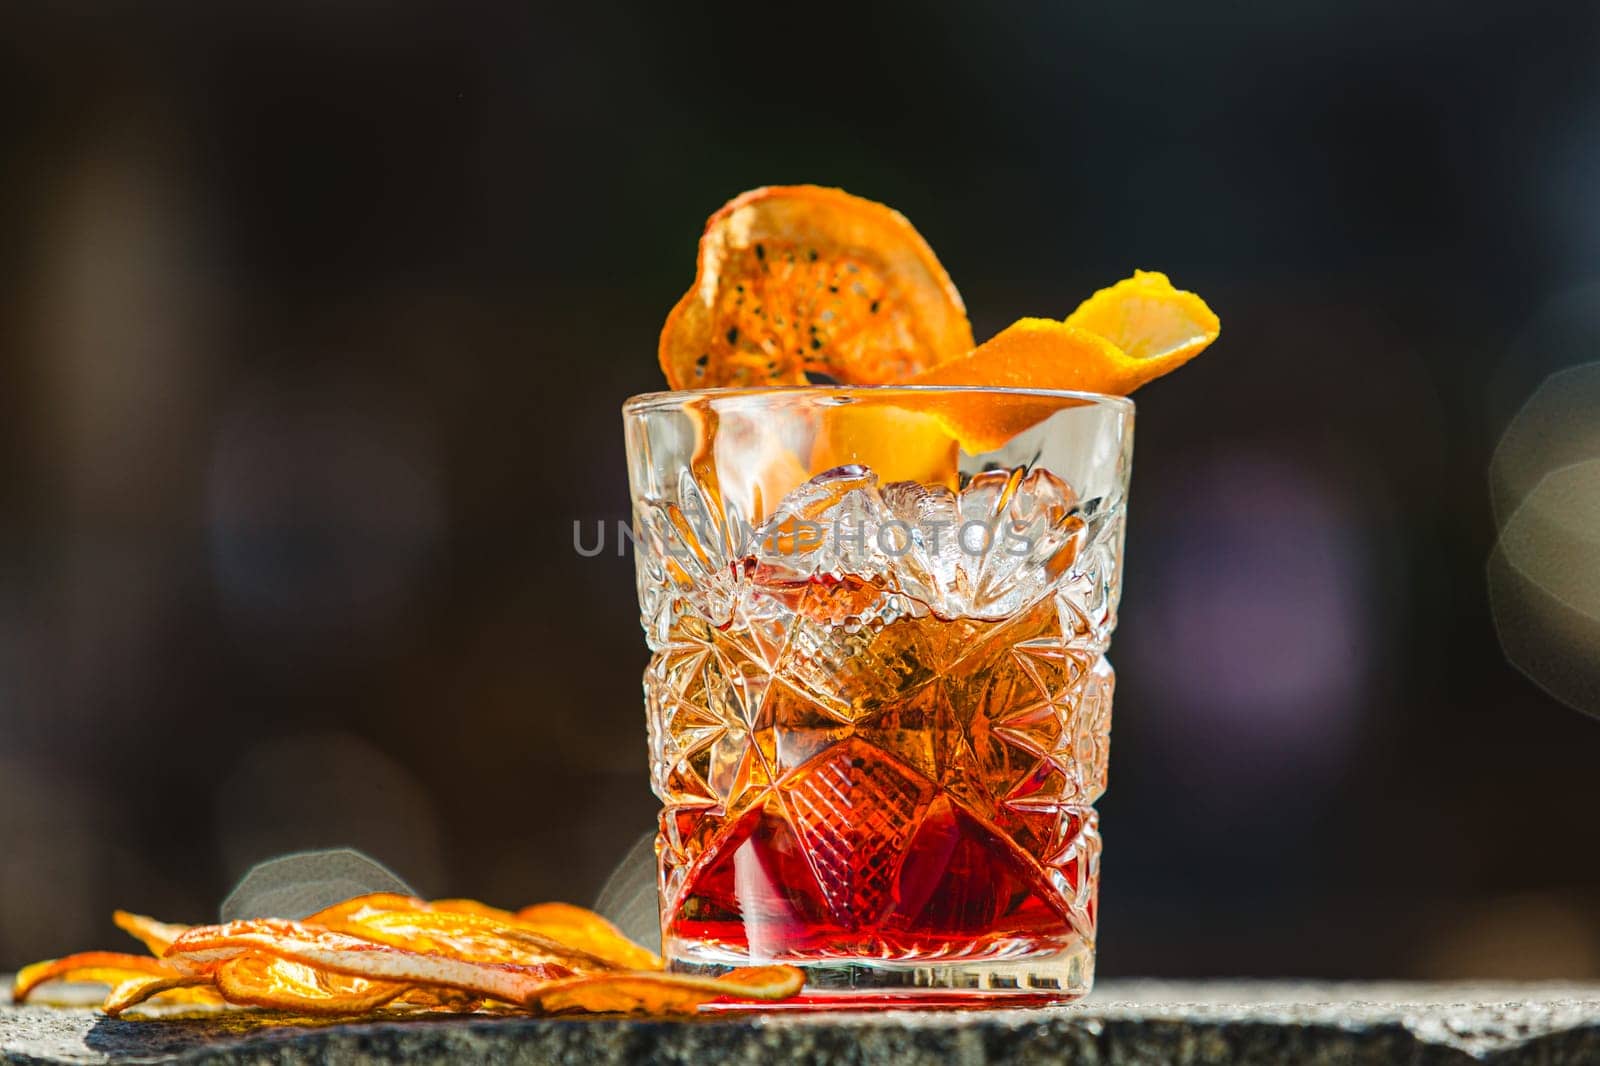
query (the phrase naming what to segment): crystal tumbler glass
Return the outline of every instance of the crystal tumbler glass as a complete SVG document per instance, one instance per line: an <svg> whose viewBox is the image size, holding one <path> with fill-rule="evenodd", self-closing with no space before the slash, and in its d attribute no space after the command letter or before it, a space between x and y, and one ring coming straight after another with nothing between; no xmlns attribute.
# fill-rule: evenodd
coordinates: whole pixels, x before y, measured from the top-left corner
<svg viewBox="0 0 1600 1066"><path fill-rule="evenodd" d="M1105 787L1113 674L1105 655L1116 619L1134 408L1126 398L1024 389L819 386L649 394L624 405L641 620L652 655L644 680L652 787L662 802L657 843L664 952L675 969L708 972L773 960L803 967L810 1001L1022 1002L1080 997L1092 984L1100 843L1094 803Z"/></svg>

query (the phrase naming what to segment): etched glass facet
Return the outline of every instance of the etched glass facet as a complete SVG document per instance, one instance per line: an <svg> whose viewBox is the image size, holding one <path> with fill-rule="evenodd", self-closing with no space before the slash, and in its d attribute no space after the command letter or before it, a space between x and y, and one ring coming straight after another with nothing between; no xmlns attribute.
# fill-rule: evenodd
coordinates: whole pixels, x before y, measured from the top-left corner
<svg viewBox="0 0 1600 1066"><path fill-rule="evenodd" d="M1100 841L1094 802L1105 789L1113 674L1105 655L1116 619L1133 405L1108 398L986 390L961 402L1027 406L1034 424L997 451L971 456L949 447L948 468L913 451L939 447L937 425L922 435L899 432L906 419L935 419L941 390L817 388L645 396L626 407L643 628L653 653L644 677L653 789L662 801L658 845L664 950L676 967L713 969L778 959L806 967L812 991L1073 996L1086 992L1092 977ZM843 418L856 445L839 448Z"/></svg>

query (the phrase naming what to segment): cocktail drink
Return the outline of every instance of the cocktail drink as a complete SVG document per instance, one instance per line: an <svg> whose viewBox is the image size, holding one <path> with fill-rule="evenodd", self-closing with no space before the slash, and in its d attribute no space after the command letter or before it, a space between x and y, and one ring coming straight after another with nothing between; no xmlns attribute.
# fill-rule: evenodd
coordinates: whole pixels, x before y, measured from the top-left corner
<svg viewBox="0 0 1600 1066"><path fill-rule="evenodd" d="M1105 655L1116 615L1133 409L1125 398L1004 390L814 388L654 394L626 406L643 622L653 655L646 677L653 787L662 800L659 842L664 953L677 965L711 970L779 959L806 968L810 990L961 991L1067 996L1085 993L1092 975L1100 839L1093 802L1104 789L1113 676ZM954 444L939 414L952 401L1033 425L996 451L968 456Z"/></svg>
<svg viewBox="0 0 1600 1066"><path fill-rule="evenodd" d="M664 954L676 969L713 972L773 961L803 968L810 1001L1020 1002L1081 996L1093 979L1100 841L1094 802L1105 789L1113 676L1106 654L1116 621L1134 417L1126 392L1191 358L1217 335L1216 319L1199 299L1146 272L1096 294L1064 321L1025 319L976 347L959 297L925 243L897 213L838 191L805 186L755 190L714 214L701 241L697 280L666 321L659 358L673 391L639 396L624 405L641 617L652 654L645 676L652 784L662 803L657 841Z"/></svg>

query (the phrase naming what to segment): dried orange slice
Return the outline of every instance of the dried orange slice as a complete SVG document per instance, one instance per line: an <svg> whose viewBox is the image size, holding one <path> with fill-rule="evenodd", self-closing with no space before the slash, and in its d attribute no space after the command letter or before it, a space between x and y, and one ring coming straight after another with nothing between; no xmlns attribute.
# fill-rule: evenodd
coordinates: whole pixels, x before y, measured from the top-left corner
<svg viewBox="0 0 1600 1066"><path fill-rule="evenodd" d="M583 908L561 903L539 904L515 913L472 900L454 899L430 901L389 893L374 893L348 899L309 916L304 924L322 926L402 947L429 950L418 946L424 939L437 938L443 943L454 942L461 957L483 959L482 951L515 949L530 954L543 951L552 957L569 957L586 967L659 968L664 964L658 956L633 943L605 919ZM519 961L507 957L498 961Z"/></svg>
<svg viewBox="0 0 1600 1066"><path fill-rule="evenodd" d="M396 947L470 961L527 965L554 964L582 970L602 970L618 968L604 959L578 948L506 922L478 914L388 911L364 916L358 921L336 921L325 923L325 928Z"/></svg>
<svg viewBox="0 0 1600 1066"><path fill-rule="evenodd" d="M217 989L229 1003L314 1015L347 1015L367 1013L386 1004L407 990L406 985L322 972L304 964L258 954L247 954L229 960L217 968L215 978Z"/></svg>
<svg viewBox="0 0 1600 1066"><path fill-rule="evenodd" d="M613 924L592 911L566 903L550 902L525 907L516 913L515 920L520 926L542 934L566 946L579 949L620 967L630 969L661 969L665 964L662 958L628 939Z"/></svg>
<svg viewBox="0 0 1600 1066"><path fill-rule="evenodd" d="M436 1011L543 1012L577 1011L678 1013L714 999L777 999L794 994L803 985L801 971L781 966L737 970L717 978L666 974L663 959L630 941L598 914L566 904L543 904L515 913L468 900L427 901L397 894L372 894L343 901L303 921L257 919L186 928L119 911L116 923L162 957L90 951L25 967L14 984L13 997L20 1003L47 981L87 981L114 986L102 1006L111 1016L152 998L211 1006L250 1006L310 1015L359 1017L381 1009L402 1015Z"/></svg>
<svg viewBox="0 0 1600 1066"><path fill-rule="evenodd" d="M161 995L178 1001L220 1006L221 999L213 987L211 976L201 974L175 974L167 976L152 976L131 978L116 985L101 1006L107 1015L116 1016L129 1007Z"/></svg>
<svg viewBox="0 0 1600 1066"><path fill-rule="evenodd" d="M113 989L105 1003L111 1013L158 995L170 1001L215 1005L221 1002L208 975L188 972L160 959L117 952L83 952L56 960L38 963L23 968L16 977L12 994L14 1003L22 1003L42 985L56 981L110 985Z"/></svg>
<svg viewBox="0 0 1600 1066"><path fill-rule="evenodd" d="M117 952L89 951L26 966L17 974L12 991L13 1002L22 1003L40 985L53 981L82 982L115 985L134 978L176 976L181 971L159 959Z"/></svg>
<svg viewBox="0 0 1600 1066"><path fill-rule="evenodd" d="M113 913L113 921L118 927L143 943L153 955L161 956L173 941L186 930L187 926L165 923L150 917L116 909Z"/></svg>
<svg viewBox="0 0 1600 1066"><path fill-rule="evenodd" d="M825 374L844 384L879 384L899 381L971 350L973 337L960 296L929 246L903 216L884 205L831 188L803 185L764 187L740 195L711 216L701 239L695 283L669 314L660 338L659 357L671 388L806 384L808 374Z"/></svg>
<svg viewBox="0 0 1600 1066"><path fill-rule="evenodd" d="M554 964L530 965L475 962L407 950L298 922L274 919L255 919L190 929L175 941L166 958L185 968L200 968L250 954L262 954L309 966L321 971L380 982L444 986L479 996L524 1004L551 981L573 975L570 968Z"/></svg>
<svg viewBox="0 0 1600 1066"><path fill-rule="evenodd" d="M664 1014L693 1012L699 1005L723 998L746 1000L780 1000L798 993L803 983L803 973L794 967L778 965L737 969L715 978L663 973L619 973L576 977L552 983L538 993L533 1004L549 1014L576 1011L599 1013L636 1013Z"/></svg>
<svg viewBox="0 0 1600 1066"><path fill-rule="evenodd" d="M390 1003L391 1007L402 1010L416 1010L438 1012L470 1012L491 1007L498 1010L515 1011L515 1006L504 1002L486 999L443 987L417 986L408 989Z"/></svg>

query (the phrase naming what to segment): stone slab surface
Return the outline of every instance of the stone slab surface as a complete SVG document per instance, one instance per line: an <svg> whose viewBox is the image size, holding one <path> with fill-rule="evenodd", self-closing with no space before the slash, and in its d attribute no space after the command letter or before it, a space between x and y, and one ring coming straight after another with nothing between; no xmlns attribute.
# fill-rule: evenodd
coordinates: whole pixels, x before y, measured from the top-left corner
<svg viewBox="0 0 1600 1066"><path fill-rule="evenodd" d="M294 1064L303 1063L682 1064L882 1063L963 1066L990 1063L1278 1063L1536 1064L1600 1063L1600 985L1540 984L1336 984L1293 982L1173 982L1103 981L1093 996L1078 1005L1023 1011L769 1012L718 1016L677 1023L619 1020L564 1020L473 1017L350 1024L268 1025L249 1012L202 1020L113 1020L88 1007L0 1006L0 1063L79 1063Z"/></svg>

